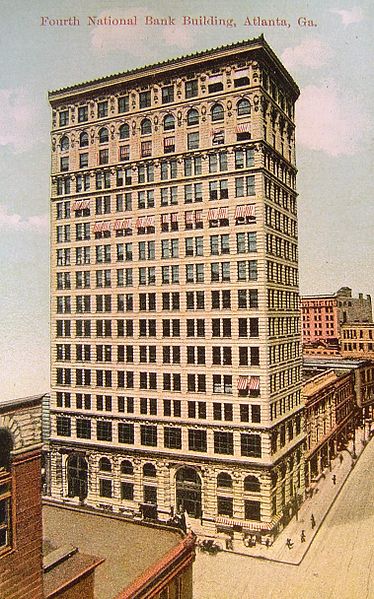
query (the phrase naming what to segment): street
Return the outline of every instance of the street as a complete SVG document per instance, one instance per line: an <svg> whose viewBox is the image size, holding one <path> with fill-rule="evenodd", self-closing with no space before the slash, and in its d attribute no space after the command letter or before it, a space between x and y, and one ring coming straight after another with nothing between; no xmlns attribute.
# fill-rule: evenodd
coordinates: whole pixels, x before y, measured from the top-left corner
<svg viewBox="0 0 374 599"><path fill-rule="evenodd" d="M322 525L302 563L297 566L225 553L213 556L198 552L194 569L194 599L278 599L370 599L374 598L374 544L373 540L374 520L374 442L372 441L364 451Z"/></svg>

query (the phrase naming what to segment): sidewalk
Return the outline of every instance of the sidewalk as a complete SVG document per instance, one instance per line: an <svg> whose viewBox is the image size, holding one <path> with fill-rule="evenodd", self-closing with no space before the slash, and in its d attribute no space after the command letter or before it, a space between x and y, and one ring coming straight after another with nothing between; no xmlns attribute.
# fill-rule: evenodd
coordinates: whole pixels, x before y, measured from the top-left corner
<svg viewBox="0 0 374 599"><path fill-rule="evenodd" d="M313 496L305 500L298 513L298 518L294 517L276 539L272 546L268 548L264 545L258 544L253 548L245 547L242 541L233 540L233 549L227 552L295 565L300 564L308 550L314 538L350 473L354 464L364 449L366 445L363 441L363 431L359 428L356 432L356 453L357 457L354 461L351 456L352 450L352 441L348 450L344 450L341 454L343 460L339 459L339 455L331 462L331 468L325 469L314 489ZM286 544L288 537L292 540L293 546L290 550ZM311 517L313 513L316 525L312 529ZM305 533L305 542L301 543L301 536L303 529ZM225 545L217 538L219 545ZM332 481L335 474L336 484Z"/></svg>

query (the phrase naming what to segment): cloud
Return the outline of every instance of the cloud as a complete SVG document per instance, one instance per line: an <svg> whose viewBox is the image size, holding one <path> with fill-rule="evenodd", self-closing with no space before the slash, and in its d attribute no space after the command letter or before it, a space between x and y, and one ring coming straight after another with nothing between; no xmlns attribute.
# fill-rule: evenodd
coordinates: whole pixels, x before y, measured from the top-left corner
<svg viewBox="0 0 374 599"><path fill-rule="evenodd" d="M32 231L38 233L44 233L48 231L49 225L49 219L48 214L46 214L31 216L25 218L18 214L14 213L10 213L7 207L0 204L0 229L11 231Z"/></svg>
<svg viewBox="0 0 374 599"><path fill-rule="evenodd" d="M366 148L369 141L372 125L370 118L363 109L359 99L340 89L334 80L330 80L320 85L309 85L302 89L300 98L296 105L297 140L299 144L312 150L321 151L331 156L348 155L353 155Z"/></svg>
<svg viewBox="0 0 374 599"><path fill-rule="evenodd" d="M312 69L317 69L329 62L333 54L333 52L327 42L316 39L307 39L297 46L286 48L281 57L283 62L287 68L292 69L305 66Z"/></svg>
<svg viewBox="0 0 374 599"><path fill-rule="evenodd" d="M158 25L145 25L145 17L150 15L150 11L145 8L136 8L130 15L130 12L113 15L111 19L128 19L136 15L137 21L137 25L99 25L93 26L91 33L91 44L94 49L103 53L118 50L123 50L134 56L149 59L154 58L154 44L156 40L167 47L172 47L184 51L194 47L194 35L192 30L178 25L156 26ZM108 17L107 13L102 13L96 18L101 19Z"/></svg>
<svg viewBox="0 0 374 599"><path fill-rule="evenodd" d="M330 10L331 13L338 14L341 18L342 24L346 27L352 24L361 22L364 18L363 12L361 8L356 6L350 10L346 10L342 9L341 10L335 9Z"/></svg>
<svg viewBox="0 0 374 599"><path fill-rule="evenodd" d="M0 146L11 146L15 153L20 153L29 150L36 143L40 141L41 134L37 125L37 121L40 109L29 91L23 88L14 88L12 89L0 89Z"/></svg>

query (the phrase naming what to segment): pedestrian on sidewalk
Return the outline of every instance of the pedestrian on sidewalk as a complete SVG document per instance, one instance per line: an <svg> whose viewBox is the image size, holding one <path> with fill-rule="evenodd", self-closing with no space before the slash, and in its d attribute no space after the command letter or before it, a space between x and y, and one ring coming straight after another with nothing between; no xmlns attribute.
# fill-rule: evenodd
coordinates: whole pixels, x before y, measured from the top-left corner
<svg viewBox="0 0 374 599"><path fill-rule="evenodd" d="M313 530L315 528L316 524L315 518L313 512L311 515L310 521L311 519L311 525Z"/></svg>
<svg viewBox="0 0 374 599"><path fill-rule="evenodd" d="M268 549L271 545L271 543L270 538L267 537L265 541L266 548Z"/></svg>
<svg viewBox="0 0 374 599"><path fill-rule="evenodd" d="M337 481L336 477L336 476L337 475L333 474L332 479L334 485L336 485L336 479Z"/></svg>
<svg viewBox="0 0 374 599"><path fill-rule="evenodd" d="M231 536L230 536L225 539L226 550L233 550L233 541Z"/></svg>
<svg viewBox="0 0 374 599"><path fill-rule="evenodd" d="M341 465L343 461L343 456L341 452L339 455L340 466Z"/></svg>
<svg viewBox="0 0 374 599"><path fill-rule="evenodd" d="M286 545L290 551L292 549L294 544L293 543L291 538L287 538Z"/></svg>
<svg viewBox="0 0 374 599"><path fill-rule="evenodd" d="M305 530L303 529L301 532L301 538L300 536L301 543L304 543L306 540Z"/></svg>

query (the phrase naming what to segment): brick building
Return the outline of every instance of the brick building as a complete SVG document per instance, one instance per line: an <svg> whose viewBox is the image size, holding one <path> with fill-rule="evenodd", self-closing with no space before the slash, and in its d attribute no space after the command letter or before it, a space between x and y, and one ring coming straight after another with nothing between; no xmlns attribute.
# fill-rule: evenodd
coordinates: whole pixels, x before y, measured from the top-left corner
<svg viewBox="0 0 374 599"><path fill-rule="evenodd" d="M240 535L245 528L264 536L277 530L303 490L300 319L298 296L297 219L295 182L294 105L300 90L262 37L50 92L49 98L52 109L51 281L52 306L51 495L73 504L84 501L87 505L166 520L173 510L184 509L210 531L227 528Z"/></svg>
<svg viewBox="0 0 374 599"><path fill-rule="evenodd" d="M363 322L372 323L372 313L371 298L369 294L365 299L361 292L356 299L352 295L352 290L348 287L342 287L337 292L330 294L304 295L301 299L302 325L302 337L304 345L313 344L317 342L334 342L326 347L331 350L330 353L338 349L337 343L341 336L341 326L345 323Z"/></svg>
<svg viewBox="0 0 374 599"><path fill-rule="evenodd" d="M0 597L12 599L43 599L42 557L42 538L41 473L40 455L41 447L41 396L35 396L0 403Z"/></svg>

